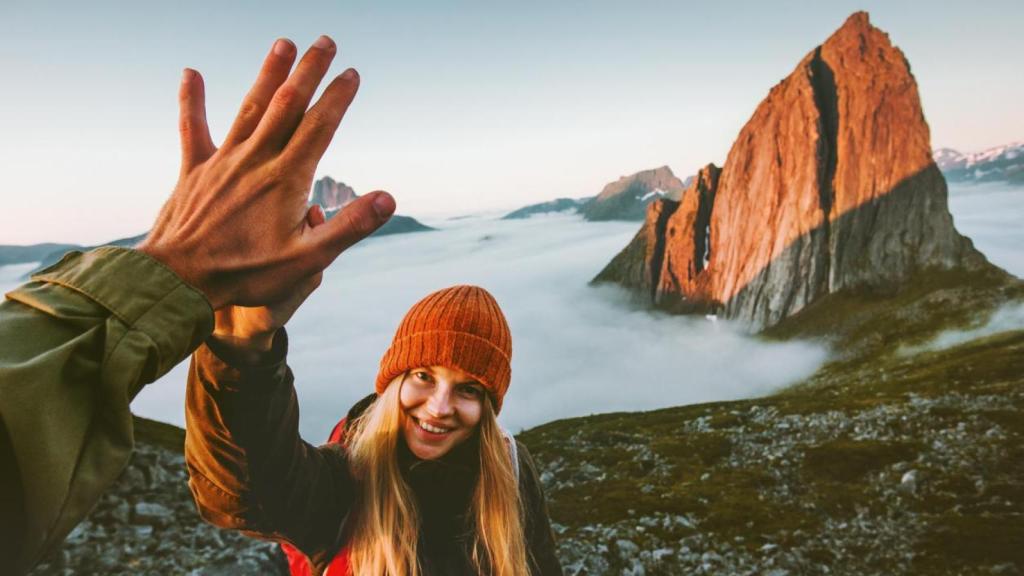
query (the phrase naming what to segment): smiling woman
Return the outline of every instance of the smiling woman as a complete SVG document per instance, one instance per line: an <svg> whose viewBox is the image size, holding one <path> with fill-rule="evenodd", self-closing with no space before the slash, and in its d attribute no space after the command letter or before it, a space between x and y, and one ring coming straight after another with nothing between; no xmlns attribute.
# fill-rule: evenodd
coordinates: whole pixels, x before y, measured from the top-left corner
<svg viewBox="0 0 1024 576"><path fill-rule="evenodd" d="M469 374L458 369L441 366L416 368L407 375L401 389L400 399L404 418L403 431L405 441L411 452L419 458L429 460L438 458L466 440L476 429L481 417L481 408L484 397L483 387Z"/></svg>
<svg viewBox="0 0 1024 576"><path fill-rule="evenodd" d="M192 490L201 515L211 523L284 543L293 575L330 574L446 575L450 574L537 575L561 574L540 482L528 451L496 423L511 378L511 336L504 316L491 294L479 287L460 285L434 292L410 308L382 359L373 394L356 404L335 430L330 443L317 449L299 439L297 407L291 373L284 361L288 341L281 327L301 301L302 296L271 309L229 309L219 313L215 337L196 353L189 378L186 453Z"/></svg>

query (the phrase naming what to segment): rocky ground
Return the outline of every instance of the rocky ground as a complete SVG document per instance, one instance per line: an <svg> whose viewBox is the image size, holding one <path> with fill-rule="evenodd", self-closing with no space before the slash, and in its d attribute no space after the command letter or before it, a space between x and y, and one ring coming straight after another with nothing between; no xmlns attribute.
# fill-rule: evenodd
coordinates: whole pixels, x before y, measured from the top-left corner
<svg viewBox="0 0 1024 576"><path fill-rule="evenodd" d="M675 408L642 414L614 414L550 423L522 435L539 463L567 574L773 574L1024 574L1024 331L1004 333L947 350L905 357L896 354L875 364L823 374L799 388L765 399Z"/></svg>
<svg viewBox="0 0 1024 576"><path fill-rule="evenodd" d="M139 575L246 576L287 574L284 558L276 545L248 538L237 533L218 529L203 522L196 512L188 487L184 458L179 450L144 441L138 444L130 464L116 483L103 497L90 516L70 534L64 545L31 573L36 576L51 575Z"/></svg>

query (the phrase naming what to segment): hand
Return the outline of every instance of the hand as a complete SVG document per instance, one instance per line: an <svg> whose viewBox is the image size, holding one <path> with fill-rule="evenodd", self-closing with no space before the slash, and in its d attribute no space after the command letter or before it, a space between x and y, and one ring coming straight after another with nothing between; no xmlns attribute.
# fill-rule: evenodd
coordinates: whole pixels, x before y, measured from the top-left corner
<svg viewBox="0 0 1024 576"><path fill-rule="evenodd" d="M298 308L319 285L322 279L322 273L318 273L303 281L282 300L266 306L250 307L231 305L215 311L215 327L211 337L221 345L230 348L246 362L255 363L259 361L261 354L271 350L275 333L287 323ZM313 205L307 215L307 222L314 228L324 223L325 219L321 206Z"/></svg>
<svg viewBox="0 0 1024 576"><path fill-rule="evenodd" d="M330 221L314 228L307 219L307 198L316 167L354 97L359 83L359 75L351 68L332 80L318 101L307 110L312 97L335 55L336 46L324 35L315 42L289 76L297 51L289 40L276 41L220 149L212 144L206 120L204 86L199 73L186 69L179 94L182 165L177 185L140 250L167 265L186 281L204 293L215 310L227 305L258 306L286 301L310 279L327 267L341 252L373 232L391 216L396 205L389 194L380 191L360 197Z"/></svg>

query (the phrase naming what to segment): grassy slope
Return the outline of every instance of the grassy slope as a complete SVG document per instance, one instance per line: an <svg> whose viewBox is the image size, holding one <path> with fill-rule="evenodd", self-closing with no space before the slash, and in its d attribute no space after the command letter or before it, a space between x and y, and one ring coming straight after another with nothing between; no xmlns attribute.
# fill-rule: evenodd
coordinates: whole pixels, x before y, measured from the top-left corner
<svg viewBox="0 0 1024 576"><path fill-rule="evenodd" d="M795 566L845 566L848 572L987 573L987 567L1024 568L1024 331L1003 333L945 350L906 356L900 348L925 342L944 329L973 327L1003 302L1024 300L1022 283L995 269L982 274L931 273L896 295L844 294L823 302L767 334L766 338L819 337L831 341L837 358L805 382L767 398L680 407L644 413L619 413L552 422L521 434L542 468L552 516L565 540L581 541L615 533L606 545L609 568L619 569L615 542L624 532L644 549L694 547L730 554L761 570L775 549L799 549ZM681 564L662 571L672 573L695 566ZM918 481L900 482L913 469ZM645 529L627 527L644 520Z"/></svg>

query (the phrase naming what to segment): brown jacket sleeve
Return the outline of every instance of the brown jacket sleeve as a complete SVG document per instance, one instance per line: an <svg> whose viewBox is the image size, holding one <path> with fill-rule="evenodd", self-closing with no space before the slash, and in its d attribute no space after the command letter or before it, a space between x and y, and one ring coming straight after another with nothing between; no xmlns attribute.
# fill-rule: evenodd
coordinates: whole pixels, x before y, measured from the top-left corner
<svg viewBox="0 0 1024 576"><path fill-rule="evenodd" d="M353 503L355 488L344 451L337 444L316 448L302 441L298 432L298 411L292 374L285 362L287 339L283 329L275 339L274 347L261 364L254 366L227 362L232 356L225 350L213 351L208 342L194 353L189 374L186 404L186 457L191 489L200 515L213 525L239 530L256 537L288 542L310 557L313 566L329 562Z"/></svg>
<svg viewBox="0 0 1024 576"><path fill-rule="evenodd" d="M563 571L556 554L555 543L542 486L537 473L536 466L524 444L517 442L521 474L520 479L525 500L527 544L531 574L535 576L563 576Z"/></svg>

